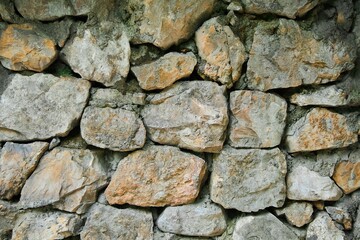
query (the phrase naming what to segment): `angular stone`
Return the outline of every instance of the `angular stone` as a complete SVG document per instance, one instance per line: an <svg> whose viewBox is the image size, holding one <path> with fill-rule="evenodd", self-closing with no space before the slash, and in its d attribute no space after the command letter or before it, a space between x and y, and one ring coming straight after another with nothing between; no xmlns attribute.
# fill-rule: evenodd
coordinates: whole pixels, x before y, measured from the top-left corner
<svg viewBox="0 0 360 240"><path fill-rule="evenodd" d="M319 212L314 221L310 223L307 229L307 232L306 239L328 240L332 239L341 240L345 240L345 233L337 228L335 224L330 217L326 212Z"/></svg>
<svg viewBox="0 0 360 240"><path fill-rule="evenodd" d="M357 133L351 131L345 116L335 113L324 108L315 108L302 117L287 129L285 142L288 152L313 151L324 149L345 147L358 141Z"/></svg>
<svg viewBox="0 0 360 240"><path fill-rule="evenodd" d="M214 238L208 238L200 237L202 238L196 237L183 236L170 233L166 233L162 232L157 228L155 228L154 233L154 235L153 240L200 240L198 239L205 240L211 240Z"/></svg>
<svg viewBox="0 0 360 240"><path fill-rule="evenodd" d="M71 78L58 78L51 75L41 74L35 74L31 76L23 76L16 73L3 93L0 100L0 141L25 141L43 139L48 139L57 136L66 136L73 128L77 123L86 104L89 95L90 83L87 81Z"/></svg>
<svg viewBox="0 0 360 240"><path fill-rule="evenodd" d="M197 60L194 54L190 52L185 54L179 53L171 52L152 62L138 66L135 66L131 68L132 71L135 75L142 89L147 90L163 89L171 85L176 81L180 79L185 78L191 75L197 62Z"/></svg>
<svg viewBox="0 0 360 240"><path fill-rule="evenodd" d="M11 239L11 234L13 227L14 229L15 222L17 215L22 212L21 211L18 206L17 204L5 201L0 200L0 239L4 240Z"/></svg>
<svg viewBox="0 0 360 240"><path fill-rule="evenodd" d="M0 198L9 200L18 195L19 194L27 179L32 173L35 169L41 157L47 149L49 144L46 142L35 142L27 144L20 144L7 142L2 149L0 157Z"/></svg>
<svg viewBox="0 0 360 240"><path fill-rule="evenodd" d="M146 94L141 92L135 93L126 92L124 94L119 91L115 89L111 89L107 88L106 89L100 88L92 88L91 93L90 102L89 100L89 105L98 107L102 108L107 107L113 107L111 108L121 107L125 105L131 104L136 105L145 105L145 102Z"/></svg>
<svg viewBox="0 0 360 240"><path fill-rule="evenodd" d="M210 79L221 83L231 87L240 77L243 63L247 60L247 56L244 46L238 37L237 38L230 28L230 27L220 23L220 18L212 18L204 23L196 32L195 37L196 44L198 49L198 54L204 62L200 62L199 69L199 73Z"/></svg>
<svg viewBox="0 0 360 240"><path fill-rule="evenodd" d="M316 40L311 31L302 30L296 22L292 20L281 19L270 23L260 23L256 28L254 38L250 52L247 71L248 83L250 88L256 89L264 91L271 89L295 87L305 84L321 84L336 81L342 72L353 69L356 54L354 50L355 46L355 42L352 35L340 39L335 37L323 40Z"/></svg>
<svg viewBox="0 0 360 240"><path fill-rule="evenodd" d="M46 69L50 64L54 62L57 56L58 52L57 53L55 42L44 34L35 30L33 26L29 24L11 24L0 34L0 60L3 66L13 71L30 70L40 72Z"/></svg>
<svg viewBox="0 0 360 240"><path fill-rule="evenodd" d="M186 81L173 84L170 88L165 89L161 93L149 96L150 104L145 106L141 114L149 135L152 140L161 144L176 145L183 148L201 152L219 152L222 148L225 137L225 132L228 123L227 104L225 95L225 88L213 82L205 81Z"/></svg>
<svg viewBox="0 0 360 240"><path fill-rule="evenodd" d="M301 166L298 166L288 173L287 178L287 196L289 199L296 200L317 201L321 200L328 201L335 201L341 198L342 194L343 194L340 188L328 177L324 177L317 173L318 172L311 171L305 167Z"/></svg>
<svg viewBox="0 0 360 240"><path fill-rule="evenodd" d="M348 161L341 161L336 165L334 173L332 177L336 183L345 193L346 194L348 194L360 188L360 161L355 163Z"/></svg>
<svg viewBox="0 0 360 240"><path fill-rule="evenodd" d="M284 203L286 196L286 187L285 183L286 169L286 164L285 155L278 149L265 150L255 149L235 149L226 146L220 153L213 158L213 170L210 181L210 191L212 201L218 203L227 209L234 208L243 212L255 212L268 207L281 207Z"/></svg>
<svg viewBox="0 0 360 240"><path fill-rule="evenodd" d="M167 146L150 146L143 150L139 150L130 154L119 162L118 168L112 177L111 181L105 192L106 198L110 204L123 204L127 203L138 206L151 206L180 205L190 203L194 201L199 193L201 184L206 173L206 165L204 160L194 155L180 151L178 148Z"/></svg>
<svg viewBox="0 0 360 240"><path fill-rule="evenodd" d="M80 123L81 133L82 136L87 143L100 148L105 148L117 151L131 151L143 147L145 143L146 131L144 126L140 118L134 112L119 108L114 109L112 108L99 108L90 106L85 109Z"/></svg>
<svg viewBox="0 0 360 240"><path fill-rule="evenodd" d="M313 207L311 203L303 202L291 202L288 204L283 208L281 209L276 209L275 211L277 215L285 215L286 218L289 223L297 227L301 227L310 222L311 222L312 218L313 211Z"/></svg>
<svg viewBox="0 0 360 240"><path fill-rule="evenodd" d="M113 207L100 204L94 204L89 211L88 217L80 236L82 240L119 239L130 239L153 240L153 220L151 212L143 209L134 209L128 208L124 209L120 209Z"/></svg>
<svg viewBox="0 0 360 240"><path fill-rule="evenodd" d="M298 240L299 238L285 225L278 219L270 213L266 212L252 216L247 216L238 218L233 234L232 239L235 240L260 239L273 240Z"/></svg>
<svg viewBox="0 0 360 240"><path fill-rule="evenodd" d="M191 1L173 0L170 2L162 0L128 0L124 5L125 13L122 14L131 16L128 20L127 26L132 29L134 35L131 41L136 44L145 43L151 43L160 48L166 49L173 45L177 45L183 41L190 38L201 23L210 16L215 6L215 0L203 0Z"/></svg>
<svg viewBox="0 0 360 240"><path fill-rule="evenodd" d="M20 204L25 208L33 208L51 205L55 208L69 212L84 213L87 209L87 207L96 201L98 190L105 186L107 182L107 177L102 162L101 164L102 157L99 152L87 150L70 149L58 147L51 151L42 158L38 166L32 175L26 182L21 193Z"/></svg>
<svg viewBox="0 0 360 240"><path fill-rule="evenodd" d="M325 208L327 212L334 221L343 225L346 231L347 230L351 230L352 228L352 218L350 214L345 210L341 208L337 207L327 206L329 207L325 207Z"/></svg>
<svg viewBox="0 0 360 240"><path fill-rule="evenodd" d="M265 93L254 91L241 90L239 91L230 92L230 108L231 112L230 123L230 129L229 144L234 147L271 148L269 147L274 147L280 144L285 126L287 104L285 100L273 94Z"/></svg>

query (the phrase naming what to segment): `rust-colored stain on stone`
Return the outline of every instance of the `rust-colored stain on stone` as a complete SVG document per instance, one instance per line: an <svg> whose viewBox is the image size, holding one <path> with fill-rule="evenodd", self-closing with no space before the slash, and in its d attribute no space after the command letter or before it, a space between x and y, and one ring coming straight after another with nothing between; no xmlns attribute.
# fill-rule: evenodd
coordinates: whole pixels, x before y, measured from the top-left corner
<svg viewBox="0 0 360 240"><path fill-rule="evenodd" d="M360 188L360 162L352 163L354 162L346 161L341 161L336 165L335 170L333 176L333 178L339 187L347 194L348 194Z"/></svg>

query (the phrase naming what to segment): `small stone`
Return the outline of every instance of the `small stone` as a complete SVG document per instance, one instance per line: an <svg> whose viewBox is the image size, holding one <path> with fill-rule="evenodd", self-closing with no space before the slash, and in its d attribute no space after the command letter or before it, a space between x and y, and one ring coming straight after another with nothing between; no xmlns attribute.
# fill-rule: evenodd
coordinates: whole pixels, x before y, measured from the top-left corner
<svg viewBox="0 0 360 240"><path fill-rule="evenodd" d="M138 66L130 68L137 78L142 89L147 90L163 89L171 85L176 81L180 79L185 78L191 75L197 62L195 55L193 53L189 53L183 54L179 53L171 52L152 62Z"/></svg>
<svg viewBox="0 0 360 240"><path fill-rule="evenodd" d="M303 202L292 202L288 204L283 208L281 209L276 209L275 211L278 216L281 215L285 215L286 218L289 223L297 227L301 227L311 222L312 218L313 211L313 207L311 203Z"/></svg>
<svg viewBox="0 0 360 240"><path fill-rule="evenodd" d="M91 95L89 103L90 106L101 107L99 108L110 107L115 108L124 106L125 105L145 105L145 101L146 95L145 93L138 92L132 93L128 92L124 93L124 94L119 91L115 89L111 89L107 88L106 89L98 88L92 88Z"/></svg>
<svg viewBox="0 0 360 240"><path fill-rule="evenodd" d="M86 142L81 136L80 132L76 132L69 134L69 136L61 140L60 146L65 148L82 149L86 149L88 146Z"/></svg>
<svg viewBox="0 0 360 240"><path fill-rule="evenodd" d="M135 151L120 161L117 169L112 178L110 183L105 192L106 198L110 204L122 204L129 203L129 204L143 207L152 206L180 205L190 203L194 201L199 193L201 185L206 173L206 165L204 160L194 155L180 151L178 148L167 146L151 146L141 150Z"/></svg>
<svg viewBox="0 0 360 240"><path fill-rule="evenodd" d="M341 161L336 165L334 173L332 177L336 183L345 193L346 194L348 194L360 188L360 161L355 163L348 161Z"/></svg>
<svg viewBox="0 0 360 240"><path fill-rule="evenodd" d="M24 186L25 182L35 169L40 159L44 153L47 149L49 144L45 142L35 142L27 144L19 144L15 143L7 142L2 149L0 157L0 198L9 200L16 196L20 193L23 186Z"/></svg>
<svg viewBox="0 0 360 240"><path fill-rule="evenodd" d="M322 240L328 240L332 239L341 240L345 240L345 233L337 228L335 224L332 220L330 216L325 212L319 212L314 221L310 223L307 229L307 232L306 239L313 240L311 239Z"/></svg>
<svg viewBox="0 0 360 240"><path fill-rule="evenodd" d="M343 210L343 209L337 207L333 207L330 206L326 207L325 208L327 212L334 221L343 225L346 231L347 230L351 230L352 228L352 218L348 212Z"/></svg>
<svg viewBox="0 0 360 240"><path fill-rule="evenodd" d="M325 208L325 206L324 201L316 201L312 202L313 206L318 210L324 210Z"/></svg>
<svg viewBox="0 0 360 240"><path fill-rule="evenodd" d="M55 148L56 147L61 143L60 138L56 137L54 138L50 141L49 148L49 150L51 150Z"/></svg>

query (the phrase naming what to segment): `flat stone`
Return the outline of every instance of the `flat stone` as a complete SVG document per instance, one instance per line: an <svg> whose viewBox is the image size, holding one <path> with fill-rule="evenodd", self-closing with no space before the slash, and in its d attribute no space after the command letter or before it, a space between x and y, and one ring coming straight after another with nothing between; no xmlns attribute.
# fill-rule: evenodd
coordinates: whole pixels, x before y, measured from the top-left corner
<svg viewBox="0 0 360 240"><path fill-rule="evenodd" d="M60 78L45 74L35 74L31 76L23 76L16 73L3 93L0 100L0 141L24 141L48 139L57 136L65 136L77 125L87 101L91 84L87 81L73 78Z"/></svg>
<svg viewBox="0 0 360 240"><path fill-rule="evenodd" d="M214 238L200 237L202 238L196 237L183 236L170 233L166 233L162 232L157 228L156 229L155 227L153 240L197 240L201 239L202 240L211 240Z"/></svg>
<svg viewBox="0 0 360 240"><path fill-rule="evenodd" d="M360 188L360 161L355 163L348 161L341 161L336 165L334 173L332 177L338 186L343 190L345 194L348 194Z"/></svg>
<svg viewBox="0 0 360 240"><path fill-rule="evenodd" d="M174 84L160 93L149 96L149 104L145 106L141 113L145 125L150 138L152 141L162 144L175 145L183 148L201 152L219 152L222 148L225 137L225 132L228 122L227 104L225 95L225 87L220 87L216 83L208 81L186 81L182 82L178 82Z"/></svg>
<svg viewBox="0 0 360 240"><path fill-rule="evenodd" d="M198 49L198 53L202 60L200 63L198 72L205 77L231 87L240 77L243 63L247 60L247 56L244 46L238 37L237 38L230 28L230 27L220 23L219 18L212 18L204 23L195 33L195 41Z"/></svg>
<svg viewBox="0 0 360 240"><path fill-rule="evenodd" d="M166 54L160 58L156 60L149 63L138 66L135 66L131 68L132 71L135 75L142 89L147 90L163 89L171 85L176 81L180 79L185 78L191 75L197 62L196 56L192 52L184 54L172 52Z"/></svg>
<svg viewBox="0 0 360 240"><path fill-rule="evenodd" d="M80 235L82 240L118 239L130 239L153 240L153 220L151 212L147 210L127 208L125 209L120 209L113 207L100 204L94 204L89 211L89 214L84 227Z"/></svg>
<svg viewBox="0 0 360 240"><path fill-rule="evenodd" d="M81 133L82 136L87 143L100 148L104 148L116 151L130 151L144 147L146 136L146 131L141 119L137 116L135 112L119 108L114 109L109 107L103 108L94 107L90 106L85 109L80 123Z"/></svg>
<svg viewBox="0 0 360 240"><path fill-rule="evenodd" d="M141 150L135 151L120 161L117 170L113 175L110 183L105 192L106 198L110 204L123 204L127 203L138 206L151 206L180 205L194 202L199 193L202 182L206 173L206 165L204 160L194 155L180 151L178 148L167 146L151 146Z"/></svg>
<svg viewBox="0 0 360 240"><path fill-rule="evenodd" d="M212 200L227 209L234 208L242 212L255 212L268 207L281 207L284 203L286 196L286 187L285 183L286 169L286 162L284 154L277 148L269 150L251 149L234 149L225 145L223 150L213 158L213 170L210 181L210 191Z"/></svg>
<svg viewBox="0 0 360 240"><path fill-rule="evenodd" d="M326 201L335 201L341 198L342 194L343 194L340 188L328 177L323 177L318 173L310 170L302 166L298 166L288 173L287 178L287 196L289 199L296 200L317 201L321 200Z"/></svg>
<svg viewBox="0 0 360 240"><path fill-rule="evenodd" d="M33 26L29 24L11 24L0 34L0 60L3 66L14 71L31 70L37 72L41 72L47 68L52 63L56 60L58 54L55 42L44 34L35 30Z"/></svg>
<svg viewBox="0 0 360 240"><path fill-rule="evenodd" d="M5 201L0 200L0 239L7 240L11 238L12 231L14 227L16 218L18 214L22 212L17 204Z"/></svg>
<svg viewBox="0 0 360 240"><path fill-rule="evenodd" d="M301 227L311 222L312 221L313 207L311 203L303 202L291 202L284 207L285 208L280 209L276 209L275 211L278 216L281 215L285 215L286 218L289 223L297 227Z"/></svg>
<svg viewBox="0 0 360 240"><path fill-rule="evenodd" d="M105 186L107 182L107 177L102 162L102 157L100 152L86 150L70 149L57 147L44 156L41 160L38 166L34 172L26 182L21 193L20 204L25 208L35 208L50 205L58 209L70 212L83 213L87 210L88 206L95 202L97 197L97 191Z"/></svg>
<svg viewBox="0 0 360 240"><path fill-rule="evenodd" d="M326 211L330 216L332 219L338 223L342 224L345 230L351 230L352 228L352 218L350 214L345 210L341 208L337 207L328 206L324 208L326 209Z"/></svg>
<svg viewBox="0 0 360 240"><path fill-rule="evenodd" d="M0 160L0 198L9 200L16 196L20 193L23 186L24 186L25 182L35 169L41 157L47 149L49 144L46 142L35 142L27 144L20 144L8 142L6 142L1 151Z"/></svg>
<svg viewBox="0 0 360 240"><path fill-rule="evenodd" d="M241 90L239 91L230 92L230 111L231 109L229 144L234 147L270 148L279 145L283 134L286 122L287 110L287 104L285 100L273 94L254 91Z"/></svg>
<svg viewBox="0 0 360 240"><path fill-rule="evenodd" d="M328 240L331 239L341 240L345 240L345 233L337 228L336 226L329 215L325 212L319 212L315 219L309 225L307 229L307 232L306 239Z"/></svg>
<svg viewBox="0 0 360 240"><path fill-rule="evenodd" d="M129 92L123 93L115 89L111 89L107 88L106 89L100 88L92 88L89 103L90 106L94 106L102 108L106 107L110 107L114 108L121 107L127 105L145 105L145 101L146 95L147 94L139 92L131 93Z"/></svg>

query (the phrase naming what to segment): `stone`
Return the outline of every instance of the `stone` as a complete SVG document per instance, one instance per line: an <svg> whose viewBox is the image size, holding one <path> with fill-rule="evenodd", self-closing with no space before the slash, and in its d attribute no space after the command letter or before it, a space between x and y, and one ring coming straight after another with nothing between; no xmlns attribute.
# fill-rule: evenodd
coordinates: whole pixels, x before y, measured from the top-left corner
<svg viewBox="0 0 360 240"><path fill-rule="evenodd" d="M310 170L302 166L298 166L288 173L287 178L287 198L294 200L317 201L321 200L326 201L335 201L341 198L342 194L343 194L340 188L328 177L323 177L318 173Z"/></svg>
<svg viewBox="0 0 360 240"><path fill-rule="evenodd" d="M222 24L219 18L212 18L204 23L195 33L195 40L198 50L199 57L203 60L199 63L198 72L206 78L216 81L228 86L230 88L240 77L243 63L247 60L247 56L244 46L238 37L236 37L229 26Z"/></svg>
<svg viewBox="0 0 360 240"><path fill-rule="evenodd" d="M345 194L348 194L360 188L360 161L354 163L350 161L341 161L336 165L334 173L332 177L338 186L343 190Z"/></svg>
<svg viewBox="0 0 360 240"><path fill-rule="evenodd" d="M158 207L168 205L172 206L186 204L194 202L199 193L201 185L204 179L206 172L206 165L204 160L194 155L180 151L178 148L169 146L150 146L142 150L138 150L130 154L125 158L120 161L116 171L113 175L110 183L105 192L106 198L110 204L123 204L127 203L133 205L145 207L150 206Z"/></svg>
<svg viewBox="0 0 360 240"><path fill-rule="evenodd" d="M12 240L33 239L43 239L50 240L65 239L69 237L77 235L82 223L81 218L75 214L65 213L53 211L43 212L37 212L27 212L21 215L16 221L15 226L13 231Z"/></svg>
<svg viewBox="0 0 360 240"><path fill-rule="evenodd" d="M87 220L83 229L80 235L82 240L114 239L130 239L153 240L153 220L151 212L147 210L127 208L125 209L118 209L114 207L100 204L94 204L89 211Z"/></svg>
<svg viewBox="0 0 360 240"><path fill-rule="evenodd" d="M338 223L342 224L345 230L351 230L352 228L352 218L350 214L345 210L341 208L337 207L328 206L324 208L326 209L326 211L330 216L332 219Z"/></svg>
<svg viewBox="0 0 360 240"><path fill-rule="evenodd" d="M19 22L19 17L15 12L14 3L11 1L3 1L1 2L0 3L0 22L2 21L11 22L9 23Z"/></svg>
<svg viewBox="0 0 360 240"><path fill-rule="evenodd" d="M91 90L91 94L89 104L90 106L94 106L102 108L106 107L110 107L115 108L130 104L137 105L145 105L145 101L146 95L147 94L139 92L135 93L125 92L127 93L122 93L119 91L115 89L111 89L105 88L107 89L97 88L92 88Z"/></svg>
<svg viewBox="0 0 360 240"><path fill-rule="evenodd" d="M107 179L106 172L102 163L102 153L90 150L70 149L57 147L44 156L41 160L38 166L34 172L26 182L21 192L20 203L24 208L35 208L50 205L58 209L70 212L83 213L87 210L88 206L95 202L97 198L97 191L103 188L107 183Z"/></svg>
<svg viewBox="0 0 360 240"><path fill-rule="evenodd" d="M295 21L291 20L279 19L281 20L268 23L261 23L256 27L252 45L249 56L247 75L249 88L265 91L272 89L295 87L302 85L321 84L335 81L339 78L340 74L353 68L356 54L355 50L355 42L352 35L328 38L320 40L315 39L311 31L303 30Z"/></svg>
<svg viewBox="0 0 360 240"><path fill-rule="evenodd" d="M14 227L16 218L18 214L22 212L19 208L17 204L5 201L0 200L0 239L4 240L11 239L11 234L12 230Z"/></svg>
<svg viewBox="0 0 360 240"><path fill-rule="evenodd" d="M274 147L280 144L286 123L287 109L287 104L285 100L273 94L255 91L242 90L238 91L230 92L230 109L231 113L230 118L230 127L229 144L233 147L238 148L242 147L261 148L267 148Z"/></svg>
<svg viewBox="0 0 360 240"><path fill-rule="evenodd" d="M133 44L151 43L160 48L167 49L173 45L177 45L190 38L203 21L209 17L213 11L215 6L215 0L207 0L189 1L185 2L181 0L173 0L170 2L162 0L128 0L123 3L125 13L122 13L122 16L130 16L126 19L129 30L134 33L131 40Z"/></svg>
<svg viewBox="0 0 360 240"><path fill-rule="evenodd" d="M328 240L332 239L341 240L345 240L345 233L337 228L336 226L329 215L325 212L319 212L315 219L309 225L307 229L307 232L306 239Z"/></svg>
<svg viewBox="0 0 360 240"><path fill-rule="evenodd" d="M280 209L276 209L275 211L277 216L284 215L289 223L297 227L301 227L311 222L312 221L313 207L311 203L303 202L291 202L287 204L286 205L286 206Z"/></svg>
<svg viewBox="0 0 360 240"><path fill-rule="evenodd" d="M173 52L170 52L156 60L139 66L135 66L131 68L132 71L136 77L139 82L141 88L145 90L163 89L171 85L176 81L190 76L192 73L197 62L196 56L190 52L185 54Z"/></svg>
<svg viewBox="0 0 360 240"><path fill-rule="evenodd" d="M119 108L114 109L109 107L103 108L94 107L90 106L90 107L85 108L80 124L81 134L85 141L89 144L100 148L104 148L116 151L130 151L144 147L146 136L146 130L140 118L134 112Z"/></svg>
<svg viewBox="0 0 360 240"><path fill-rule="evenodd" d="M255 212L270 207L281 207L284 203L286 196L286 189L285 178L287 170L285 156L278 148L268 150L254 149L236 149L226 146L218 155L214 156L213 163L213 169L210 181L211 200L227 209L234 208L242 212Z"/></svg>
<svg viewBox="0 0 360 240"><path fill-rule="evenodd" d="M345 147L357 142L358 140L357 133L349 130L350 126L348 125L346 117L342 115L323 108L314 108L287 128L287 132L285 134L285 142L288 152L292 153L295 152L314 151L323 149L338 148Z"/></svg>
<svg viewBox="0 0 360 240"><path fill-rule="evenodd" d="M0 141L24 141L48 139L57 136L62 137L67 135L77 124L80 119L83 110L87 102L91 85L88 81L72 78L60 78L47 74L35 74L31 76L23 76L16 73L3 93L0 100Z"/></svg>
<svg viewBox="0 0 360 240"><path fill-rule="evenodd" d="M37 72L42 72L56 60L58 54L55 42L43 33L39 31L36 31L32 25L28 24L11 24L0 34L0 60L3 66L11 70L16 71L29 70Z"/></svg>
<svg viewBox="0 0 360 240"><path fill-rule="evenodd" d="M157 228L155 228L154 233L154 235L153 240L200 240L198 239L205 240L211 240L214 238L200 237L202 238L196 237L183 236L170 233L166 233L162 232Z"/></svg>
<svg viewBox="0 0 360 240"><path fill-rule="evenodd" d="M54 138L50 141L48 149L51 150L58 146L58 144L59 146L61 142L60 138L56 137Z"/></svg>
<svg viewBox="0 0 360 240"><path fill-rule="evenodd" d="M225 95L225 87L220 87L216 83L208 81L186 81L175 83L170 87L157 94L148 96L149 104L145 106L141 113L145 125L150 138L153 141L161 144L174 145L187 149L200 152L219 152L222 148L225 138L225 132L228 122L227 104Z"/></svg>
<svg viewBox="0 0 360 240"><path fill-rule="evenodd" d="M35 169L40 159L44 153L47 149L49 144L46 142L35 142L26 144L22 144L7 142L2 149L0 157L0 198L3 199L9 200L13 198L19 194L27 179L32 173Z"/></svg>
<svg viewBox="0 0 360 240"><path fill-rule="evenodd" d="M268 212L259 214L241 217L238 218L233 234L232 239L235 240L259 239L274 240L295 240L299 239L291 230L272 214Z"/></svg>
<svg viewBox="0 0 360 240"><path fill-rule="evenodd" d="M354 239L359 239L360 237L360 213L359 215L360 211L359 212L360 208L360 207L359 207L356 209L357 213L355 220L354 218L354 222L353 229Z"/></svg>

